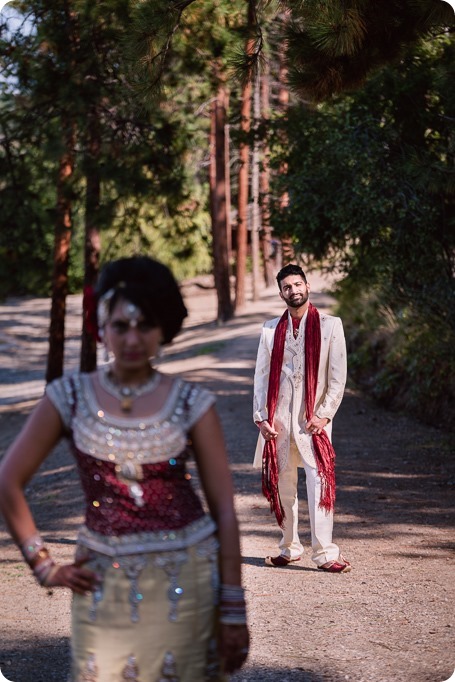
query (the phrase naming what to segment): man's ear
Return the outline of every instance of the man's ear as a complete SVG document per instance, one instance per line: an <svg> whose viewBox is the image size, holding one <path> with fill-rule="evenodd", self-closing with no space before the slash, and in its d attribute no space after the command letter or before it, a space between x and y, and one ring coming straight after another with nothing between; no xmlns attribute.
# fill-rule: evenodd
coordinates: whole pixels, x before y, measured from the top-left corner
<svg viewBox="0 0 455 682"><path fill-rule="evenodd" d="M282 297L280 298L284 300L284 298L281 290L279 290L279 296Z"/></svg>

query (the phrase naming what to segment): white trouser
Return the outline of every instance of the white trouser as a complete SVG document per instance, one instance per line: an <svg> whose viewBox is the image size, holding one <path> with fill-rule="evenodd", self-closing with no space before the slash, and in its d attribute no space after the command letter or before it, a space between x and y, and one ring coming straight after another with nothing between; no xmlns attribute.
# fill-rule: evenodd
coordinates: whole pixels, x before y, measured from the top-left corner
<svg viewBox="0 0 455 682"><path fill-rule="evenodd" d="M332 542L333 522L333 514L319 508L321 482L316 469L307 464L302 458L295 443L291 438L290 450L286 467L279 474L279 492L285 515L284 527L279 547L282 555L292 559L300 557L304 550L298 535L298 498L297 494L298 478L298 466L302 464L305 470L307 495L311 531L312 559L318 566L338 559L340 551L338 546Z"/></svg>

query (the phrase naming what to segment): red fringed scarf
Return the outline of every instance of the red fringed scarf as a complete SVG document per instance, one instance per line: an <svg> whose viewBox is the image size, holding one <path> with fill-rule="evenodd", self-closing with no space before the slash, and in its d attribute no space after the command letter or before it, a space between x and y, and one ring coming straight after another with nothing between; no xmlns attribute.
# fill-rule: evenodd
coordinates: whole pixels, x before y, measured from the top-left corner
<svg viewBox="0 0 455 682"><path fill-rule="evenodd" d="M318 375L321 343L321 334L318 310L310 302L308 310L305 331L305 410L307 422L313 416ZM326 433L324 429L320 434L312 434L312 438L318 473L321 479L321 494L319 506L328 511L333 511L335 500L335 451ZM282 528L285 517L278 490L278 468L276 446L276 440L270 440L265 442L262 461L262 492L270 504L271 512L275 513L278 524ZM278 397L286 334L288 322L288 313L287 309L280 319L275 331L270 367L267 398L268 420L272 426Z"/></svg>

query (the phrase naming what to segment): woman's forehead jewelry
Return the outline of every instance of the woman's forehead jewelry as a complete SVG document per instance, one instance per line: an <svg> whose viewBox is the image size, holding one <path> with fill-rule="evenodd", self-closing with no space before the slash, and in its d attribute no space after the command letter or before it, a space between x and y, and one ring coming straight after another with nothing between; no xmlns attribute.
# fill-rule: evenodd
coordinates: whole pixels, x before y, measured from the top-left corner
<svg viewBox="0 0 455 682"><path fill-rule="evenodd" d="M125 317L130 321L130 326L137 326L138 321L142 314L140 308L130 301L126 301L122 307L122 312Z"/></svg>

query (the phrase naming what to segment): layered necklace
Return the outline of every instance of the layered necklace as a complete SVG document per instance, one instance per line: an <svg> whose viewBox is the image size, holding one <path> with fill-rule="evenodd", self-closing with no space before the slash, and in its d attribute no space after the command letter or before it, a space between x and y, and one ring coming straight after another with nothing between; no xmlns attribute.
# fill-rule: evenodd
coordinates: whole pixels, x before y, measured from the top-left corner
<svg viewBox="0 0 455 682"><path fill-rule="evenodd" d="M298 336L301 319L302 318L296 318L291 316L292 326L292 328L294 339L297 339Z"/></svg>
<svg viewBox="0 0 455 682"><path fill-rule="evenodd" d="M133 386L122 385L115 377L110 366L105 366L99 373L99 379L101 385L105 391L120 401L120 408L122 412L129 413L132 409L134 400L144 394L155 389L159 384L161 377L160 373L153 370L151 375L141 384Z"/></svg>

